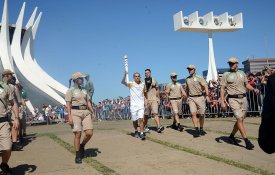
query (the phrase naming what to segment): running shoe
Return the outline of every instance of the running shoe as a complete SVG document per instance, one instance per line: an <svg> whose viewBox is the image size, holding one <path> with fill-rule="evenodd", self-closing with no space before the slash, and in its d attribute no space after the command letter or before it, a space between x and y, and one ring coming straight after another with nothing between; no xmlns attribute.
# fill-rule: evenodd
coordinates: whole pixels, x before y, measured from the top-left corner
<svg viewBox="0 0 275 175"><path fill-rule="evenodd" d="M147 133L151 132L150 131L150 130L147 125L144 127L144 132Z"/></svg>
<svg viewBox="0 0 275 175"><path fill-rule="evenodd" d="M195 130L195 132L193 136L195 138L200 137L200 132L197 128L197 130Z"/></svg>
<svg viewBox="0 0 275 175"><path fill-rule="evenodd" d="M76 152L75 163L77 164L81 164L82 163L81 152L79 151Z"/></svg>
<svg viewBox="0 0 275 175"><path fill-rule="evenodd" d="M157 132L160 133L164 130L164 127L161 125L162 126L158 127Z"/></svg>
<svg viewBox="0 0 275 175"><path fill-rule="evenodd" d="M247 140L245 141L246 145L246 149L251 150L255 147L250 141L251 140Z"/></svg>
<svg viewBox="0 0 275 175"><path fill-rule="evenodd" d="M6 163L1 163L0 167L2 171L2 174L5 175L12 175L12 173L10 169L8 164Z"/></svg>
<svg viewBox="0 0 275 175"><path fill-rule="evenodd" d="M202 128L200 131L200 135L203 136L206 134L207 134Z"/></svg>
<svg viewBox="0 0 275 175"><path fill-rule="evenodd" d="M137 138L140 138L139 132L137 131L135 131L135 135L133 135Z"/></svg>
<svg viewBox="0 0 275 175"><path fill-rule="evenodd" d="M20 151L24 148L23 147L20 143L16 142L14 143L12 143L12 151Z"/></svg>
<svg viewBox="0 0 275 175"><path fill-rule="evenodd" d="M182 132L184 128L179 124L178 123L177 130L181 132Z"/></svg>
<svg viewBox="0 0 275 175"><path fill-rule="evenodd" d="M144 134L140 134L140 136L141 140L145 140L145 135Z"/></svg>

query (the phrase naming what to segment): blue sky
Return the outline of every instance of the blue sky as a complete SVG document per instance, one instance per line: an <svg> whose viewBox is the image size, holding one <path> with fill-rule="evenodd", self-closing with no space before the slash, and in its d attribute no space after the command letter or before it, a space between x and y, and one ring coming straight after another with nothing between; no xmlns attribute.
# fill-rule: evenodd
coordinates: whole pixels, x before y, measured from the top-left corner
<svg viewBox="0 0 275 175"><path fill-rule="evenodd" d="M128 89L120 84L124 68L123 57L126 52L129 57L129 75L136 71L140 72L143 78L145 68L151 68L153 76L160 82L169 82L169 72L176 71L179 75L179 79L187 76L186 66L191 63L196 65L199 74L208 67L208 44L207 33L191 33L175 32L173 28L173 15L181 10L186 15L198 10L200 17L212 10L215 16L227 11L232 15L242 12L244 20L244 29L233 33L213 33L213 40L217 67L222 68L227 66L226 62L229 57L236 56L241 62L250 57L275 57L275 40L274 23L275 15L274 11L275 5L274 0L257 0L253 1L245 0L241 1L237 0L209 0L205 1L193 0L96 0L26 0L25 25L36 5L43 14L37 34L34 51L38 62L49 74L68 87L68 81L73 72L78 71L90 74L96 89L94 97L95 101L106 98L113 98L120 95L125 96L129 93ZM9 0L10 23L15 23L24 0Z"/></svg>

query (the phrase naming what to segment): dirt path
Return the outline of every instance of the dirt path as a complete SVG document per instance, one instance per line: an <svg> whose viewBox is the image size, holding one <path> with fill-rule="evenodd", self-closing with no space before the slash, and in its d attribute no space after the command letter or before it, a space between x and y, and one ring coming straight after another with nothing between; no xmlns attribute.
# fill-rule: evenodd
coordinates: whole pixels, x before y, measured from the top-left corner
<svg viewBox="0 0 275 175"><path fill-rule="evenodd" d="M207 119L205 128L211 131L206 136L198 138L193 138L192 133L192 128L187 128L181 133L171 129L165 129L164 133L160 134L153 131L149 134L147 134L148 140L142 141L133 137L129 134L132 130L131 121L106 121L94 123L95 129L95 134L92 140L86 147L86 153L88 157L99 162L103 165L112 169L119 174L127 175L138 174L169 174L173 175L182 174L201 174L205 175L220 174L254 174L252 169L261 169L260 174L269 174L275 171L274 165L275 159L275 155L268 155L261 151L256 140L251 141L256 145L255 150L247 150L241 146L235 146L228 143L227 136L224 132L230 132L234 121L231 119ZM78 174L101 174L93 168L92 164L86 164L78 165L74 164L74 155L48 137L38 137L26 146L22 152L14 152L12 157L10 163L17 175L32 174L58 174L63 175ZM60 124L56 125L28 127L28 133L42 133L51 132L72 146L73 140L73 136L67 124ZM256 138L260 121L259 117L246 120L247 131L249 136ZM241 163L249 166L248 170L225 163L224 160L235 163ZM183 125L192 126L191 120L186 119L181 121ZM171 124L171 120L162 120L163 125ZM149 121L150 126L154 126L153 120ZM244 145L243 141L240 138L240 145ZM221 158L221 161L217 161L215 157Z"/></svg>

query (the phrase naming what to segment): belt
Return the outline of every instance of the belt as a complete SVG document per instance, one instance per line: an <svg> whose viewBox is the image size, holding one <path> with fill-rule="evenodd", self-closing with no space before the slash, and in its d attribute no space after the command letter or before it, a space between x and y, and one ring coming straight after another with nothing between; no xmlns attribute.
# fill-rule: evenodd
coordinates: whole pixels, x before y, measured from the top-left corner
<svg viewBox="0 0 275 175"><path fill-rule="evenodd" d="M0 123L7 122L9 122L8 117L0 117Z"/></svg>
<svg viewBox="0 0 275 175"><path fill-rule="evenodd" d="M246 94L239 94L235 95L228 95L228 98L242 98L246 97Z"/></svg>
<svg viewBox="0 0 275 175"><path fill-rule="evenodd" d="M200 97L204 95L202 94L198 95L189 95L189 97Z"/></svg>
<svg viewBox="0 0 275 175"><path fill-rule="evenodd" d="M171 100L180 100L182 98L180 97L176 98L168 98Z"/></svg>
<svg viewBox="0 0 275 175"><path fill-rule="evenodd" d="M86 110L87 108L87 106L71 106L71 109L82 110Z"/></svg>

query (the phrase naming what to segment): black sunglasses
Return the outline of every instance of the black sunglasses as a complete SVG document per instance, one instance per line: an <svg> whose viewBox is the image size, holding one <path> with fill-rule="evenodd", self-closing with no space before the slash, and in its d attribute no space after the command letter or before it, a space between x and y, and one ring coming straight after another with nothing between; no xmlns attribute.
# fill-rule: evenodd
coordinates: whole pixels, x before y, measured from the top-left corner
<svg viewBox="0 0 275 175"><path fill-rule="evenodd" d="M171 76L171 78L177 78L177 76Z"/></svg>

